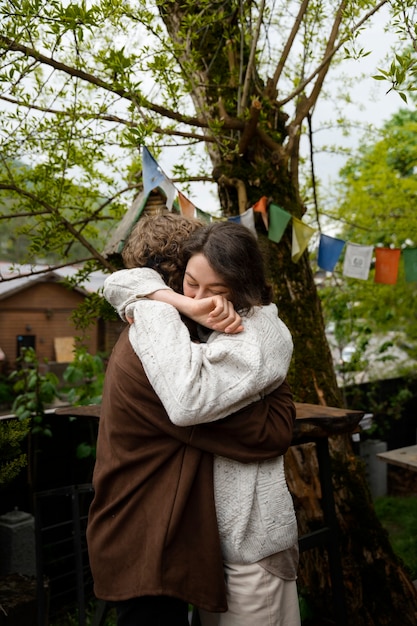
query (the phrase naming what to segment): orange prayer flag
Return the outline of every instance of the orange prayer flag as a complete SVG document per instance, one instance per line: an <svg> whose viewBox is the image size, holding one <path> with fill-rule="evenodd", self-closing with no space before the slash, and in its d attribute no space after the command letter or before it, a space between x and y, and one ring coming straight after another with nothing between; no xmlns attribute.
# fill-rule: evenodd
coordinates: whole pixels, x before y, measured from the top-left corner
<svg viewBox="0 0 417 626"><path fill-rule="evenodd" d="M180 207L180 211L182 215L188 218L193 218L195 215L195 205L179 191L178 192L178 198Z"/></svg>
<svg viewBox="0 0 417 626"><path fill-rule="evenodd" d="M397 279L401 249L379 248L375 248L375 276L374 281L378 283L393 284L397 283Z"/></svg>
<svg viewBox="0 0 417 626"><path fill-rule="evenodd" d="M266 213L267 211L267 205L268 199L266 196L262 196L252 207L254 212L259 212Z"/></svg>
<svg viewBox="0 0 417 626"><path fill-rule="evenodd" d="M265 196L263 196L254 204L252 208L254 212L260 212L265 227L268 232L269 225L268 222L268 214L267 210L268 198Z"/></svg>

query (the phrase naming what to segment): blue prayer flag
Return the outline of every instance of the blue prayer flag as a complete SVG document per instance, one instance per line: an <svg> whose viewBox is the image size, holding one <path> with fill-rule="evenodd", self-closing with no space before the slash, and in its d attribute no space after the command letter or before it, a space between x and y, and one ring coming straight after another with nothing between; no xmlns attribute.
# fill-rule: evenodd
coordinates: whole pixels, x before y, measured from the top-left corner
<svg viewBox="0 0 417 626"><path fill-rule="evenodd" d="M321 234L320 239L318 255L318 263L319 267L327 271L332 272L341 254L345 241L337 238L332 237L327 235Z"/></svg>

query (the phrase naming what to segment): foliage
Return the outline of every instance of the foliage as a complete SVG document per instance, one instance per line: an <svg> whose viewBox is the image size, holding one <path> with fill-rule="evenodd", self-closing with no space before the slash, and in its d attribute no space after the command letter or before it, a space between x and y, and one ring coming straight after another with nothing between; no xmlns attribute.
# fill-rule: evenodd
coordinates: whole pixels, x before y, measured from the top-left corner
<svg viewBox="0 0 417 626"><path fill-rule="evenodd" d="M348 241L366 245L402 248L417 246L417 219L414 208L417 195L417 112L403 110L394 115L385 125L376 141L372 138L362 144L358 154L352 156L341 173L338 207L334 214L341 220L342 226L339 236ZM411 366L417 357L417 283L405 282L404 269L401 263L396 285L381 284L373 282L374 270L372 266L368 280L350 279L337 273L321 293L326 319L335 321L337 336L341 346L353 342L358 348L356 366L364 368L363 357L372 336L389 337L391 342L409 355ZM373 356L381 361L388 358L390 344L382 341L378 346L379 353Z"/></svg>
<svg viewBox="0 0 417 626"><path fill-rule="evenodd" d="M102 297L101 293L96 293L94 292L87 295L74 311L72 312L71 316L75 326L78 329L88 329L95 323L97 319L108 320L114 321L118 319L115 309ZM78 277L74 278L77 282Z"/></svg>
<svg viewBox="0 0 417 626"><path fill-rule="evenodd" d="M30 425L30 420L26 419L21 421L11 420L0 420L0 489L3 488L13 481L13 480L27 464L26 453L23 452L21 446L22 442L28 434Z"/></svg>
<svg viewBox="0 0 417 626"><path fill-rule="evenodd" d="M0 405L8 405L12 403L13 397L11 386L10 382L6 376L0 375Z"/></svg>
<svg viewBox="0 0 417 626"><path fill-rule="evenodd" d="M146 142L158 157L161 146L175 147L177 177L216 181L239 171L238 160L248 149L245 127L256 121L280 164L298 168L298 132L305 132L302 123L316 102L331 63L367 53L355 48L356 38L374 11L373 3L354 2L327 10L321 3L299 3L286 0L260 7L251 3L201 3L197 11L190 2L181 6L165 3L115 1L80 3L27 1L21 11L18 3L5 0L0 5L2 61L0 67L3 100L2 147L0 170L1 219L9 235L8 241L28 243L24 259L21 246L18 260L65 261L93 259L101 266L112 269L100 251L141 184L138 147ZM249 152L254 175L245 179L248 198L259 198L259 182L275 184L273 170ZM207 159L198 146L206 145L214 166L226 170L207 177ZM236 211L236 207L225 203L222 211ZM232 188L224 191L233 205ZM290 117L280 114L283 107L288 107ZM186 153L177 151L180 145L188 146ZM15 244L9 251L11 255L20 248ZM292 179L296 184L298 172L292 172Z"/></svg>
<svg viewBox="0 0 417 626"><path fill-rule="evenodd" d="M64 381L70 385L69 389L66 396L69 403L74 406L76 405L97 404L101 403L101 397L105 371L103 359L98 355L90 355L84 346L75 351L74 359L65 370L63 375Z"/></svg>
<svg viewBox="0 0 417 626"><path fill-rule="evenodd" d="M363 438L373 438L388 439L394 430L396 425L412 407L416 391L416 380L415 375L407 377L395 379L389 383L371 382L364 385L353 386L349 388L347 393L348 401L348 406L357 410L362 410L373 415L371 427L362 434Z"/></svg>
<svg viewBox="0 0 417 626"><path fill-rule="evenodd" d="M400 497L388 496L375 499L374 505L379 519L389 535L390 541L396 554L402 559L410 573L412 580L417 580L417 499L415 496L407 497Z"/></svg>
<svg viewBox="0 0 417 626"><path fill-rule="evenodd" d="M402 99L407 103L407 93L414 94L417 89L416 85L417 75L417 60L416 56L417 46L417 33L416 18L417 10L414 0L395 0L391 2L392 12L392 20L390 26L396 33L400 41L404 42L402 49L395 51L393 59L389 67L379 69L379 73L373 77L377 80L391 82L391 87L389 91L393 90L397 92Z"/></svg>
<svg viewBox="0 0 417 626"><path fill-rule="evenodd" d="M65 382L69 385L69 389L63 390L66 394L66 400L71 406L93 404L100 404L105 373L105 367L103 358L99 355L92 355L88 353L84 347L79 347L75 352L73 361L68 366L64 372L63 377ZM82 442L77 447L77 457L80 459L91 457L95 457L95 443Z"/></svg>
<svg viewBox="0 0 417 626"><path fill-rule="evenodd" d="M83 405L100 403L105 370L104 359L98 355L90 355L83 346L75 350L74 359L65 370L63 376L69 388L62 388L56 375L49 371L41 371L48 366L40 363L33 348L25 348L18 362L18 369L10 374L9 379L13 389L14 397L10 411L17 416L18 420L0 422L0 449L2 461L0 469L0 484L10 481L27 463L26 454L21 451L19 442L29 434L51 437L52 433L47 416L46 407L64 396L71 405ZM77 455L79 459L95 456L95 443L82 442L77 447Z"/></svg>
<svg viewBox="0 0 417 626"><path fill-rule="evenodd" d="M13 389L16 395L12 407L12 412L17 416L20 421L30 420L32 434L40 434L51 437L51 431L45 411L45 405L52 403L53 400L58 397L58 385L59 381L56 375L48 371L42 373L42 368L40 363L33 348L26 348L22 351L22 355L18 360L18 369L10 374L10 378L13 383Z"/></svg>
<svg viewBox="0 0 417 626"><path fill-rule="evenodd" d="M78 626L80 622L78 612L72 613L68 611L65 615L61 615L55 620L53 617L49 626ZM106 615L102 626L116 626L117 620L115 609L110 609ZM85 622L85 626L90 626L94 623L95 603L91 603L87 608Z"/></svg>

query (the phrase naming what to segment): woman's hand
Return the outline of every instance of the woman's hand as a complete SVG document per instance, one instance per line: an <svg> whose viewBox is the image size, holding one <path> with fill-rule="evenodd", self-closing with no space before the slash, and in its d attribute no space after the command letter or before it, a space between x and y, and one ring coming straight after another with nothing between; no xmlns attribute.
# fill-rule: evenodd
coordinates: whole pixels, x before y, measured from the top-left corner
<svg viewBox="0 0 417 626"><path fill-rule="evenodd" d="M147 296L148 298L168 303L174 306L182 314L188 317L198 323L210 329L229 334L233 334L238 333L244 330L242 323L241 316L235 311L232 303L223 296L219 295L214 295L206 298L200 299L191 298L175 292L171 290L159 290ZM130 322L129 318L126 319Z"/></svg>
<svg viewBox="0 0 417 626"><path fill-rule="evenodd" d="M209 328L221 332L232 334L242 332L244 329L241 316L236 312L232 303L223 296L213 296L206 299L212 301L214 308L209 315L207 322Z"/></svg>

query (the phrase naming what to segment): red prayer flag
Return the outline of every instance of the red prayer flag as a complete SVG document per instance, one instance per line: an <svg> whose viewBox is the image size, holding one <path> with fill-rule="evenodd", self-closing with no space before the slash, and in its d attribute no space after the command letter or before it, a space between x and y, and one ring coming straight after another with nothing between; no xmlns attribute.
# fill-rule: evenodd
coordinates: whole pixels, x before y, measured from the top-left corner
<svg viewBox="0 0 417 626"><path fill-rule="evenodd" d="M379 248L375 248L375 256L376 260L375 265L375 276L374 281L378 283L393 284L397 283L397 279L401 249Z"/></svg>

